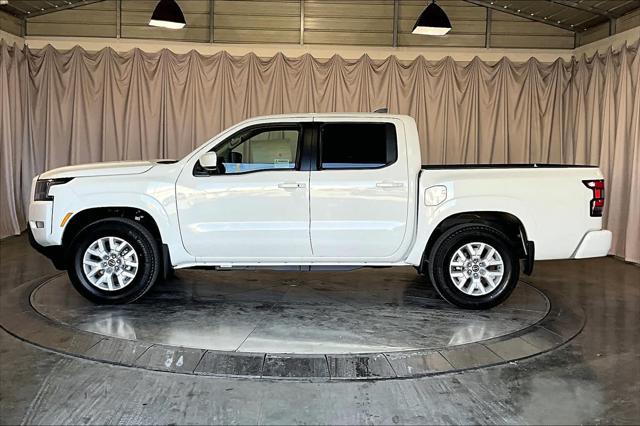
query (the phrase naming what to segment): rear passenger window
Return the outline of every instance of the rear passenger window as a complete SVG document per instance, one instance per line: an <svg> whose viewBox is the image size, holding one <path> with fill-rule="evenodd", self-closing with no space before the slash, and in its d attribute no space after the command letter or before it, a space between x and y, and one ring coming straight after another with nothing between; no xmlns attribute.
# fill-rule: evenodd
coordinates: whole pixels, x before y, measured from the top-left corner
<svg viewBox="0 0 640 426"><path fill-rule="evenodd" d="M322 169L348 169L379 168L394 163L397 158L397 147L395 127L392 123L327 123L322 125L320 139L321 151L320 161Z"/></svg>

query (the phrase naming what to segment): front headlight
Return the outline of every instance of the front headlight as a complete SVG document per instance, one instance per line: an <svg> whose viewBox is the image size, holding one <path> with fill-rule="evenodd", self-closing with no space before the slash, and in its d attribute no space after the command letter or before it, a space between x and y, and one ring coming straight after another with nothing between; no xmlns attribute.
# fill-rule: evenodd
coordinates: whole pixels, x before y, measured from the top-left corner
<svg viewBox="0 0 640 426"><path fill-rule="evenodd" d="M36 181L35 191L34 196L34 201L52 201L53 197L49 195L49 191L52 186L57 185L64 184L68 182L74 178L58 178L56 179L48 179L40 180Z"/></svg>

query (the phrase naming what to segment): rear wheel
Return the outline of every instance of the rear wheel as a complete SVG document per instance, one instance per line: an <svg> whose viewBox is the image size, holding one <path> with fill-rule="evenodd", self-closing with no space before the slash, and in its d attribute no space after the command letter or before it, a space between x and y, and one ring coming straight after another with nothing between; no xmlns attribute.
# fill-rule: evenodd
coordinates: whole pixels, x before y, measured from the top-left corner
<svg viewBox="0 0 640 426"><path fill-rule="evenodd" d="M69 267L68 272L71 282L79 293L93 302L107 304L119 304L132 302L143 296L157 280L161 269L161 254L156 241L146 228L135 221L124 218L113 218L98 221L86 227L74 238L69 250Z"/></svg>
<svg viewBox="0 0 640 426"><path fill-rule="evenodd" d="M505 234L489 225L459 225L445 232L434 244L429 257L428 272L432 283L441 296L450 303L469 309L488 309L501 303L513 292L519 277L519 262L516 252Z"/></svg>

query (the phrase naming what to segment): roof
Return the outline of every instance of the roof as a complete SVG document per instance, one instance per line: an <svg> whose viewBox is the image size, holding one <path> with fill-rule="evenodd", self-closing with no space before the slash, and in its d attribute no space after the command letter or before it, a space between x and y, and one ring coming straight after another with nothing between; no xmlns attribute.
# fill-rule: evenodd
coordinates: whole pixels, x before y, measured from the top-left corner
<svg viewBox="0 0 640 426"><path fill-rule="evenodd" d="M386 118L399 119L403 120L408 119L414 119L407 115L370 112L332 112L330 113L291 113L270 115L249 117L246 121L250 121L258 119L269 119L267 120L285 118Z"/></svg>

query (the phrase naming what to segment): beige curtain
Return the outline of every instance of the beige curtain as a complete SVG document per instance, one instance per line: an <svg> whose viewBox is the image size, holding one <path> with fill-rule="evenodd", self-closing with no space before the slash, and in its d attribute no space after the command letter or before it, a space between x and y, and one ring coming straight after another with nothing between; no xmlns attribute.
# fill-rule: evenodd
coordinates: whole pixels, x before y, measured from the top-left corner
<svg viewBox="0 0 640 426"><path fill-rule="evenodd" d="M166 50L150 54L137 49L123 54L107 49L91 54L78 47L64 53L51 47L41 50L19 49L0 42L0 135L2 164L0 237L16 234L25 229L30 180L43 170L64 165L109 160L167 158L181 157L224 128L250 116L291 112L370 111L387 106L391 112L408 114L418 120L424 163L564 162L600 165L607 178L608 204L606 223L615 236L612 253L640 263L640 60L637 43L621 50L570 62L540 63L535 59L515 64L506 59L488 65L477 58L469 63L457 63L449 57L433 64L421 57L407 64L394 58L346 60L338 56L322 61L307 55L291 59L280 54L266 60L251 54L235 58L223 52L209 57L194 52L179 55Z"/></svg>

